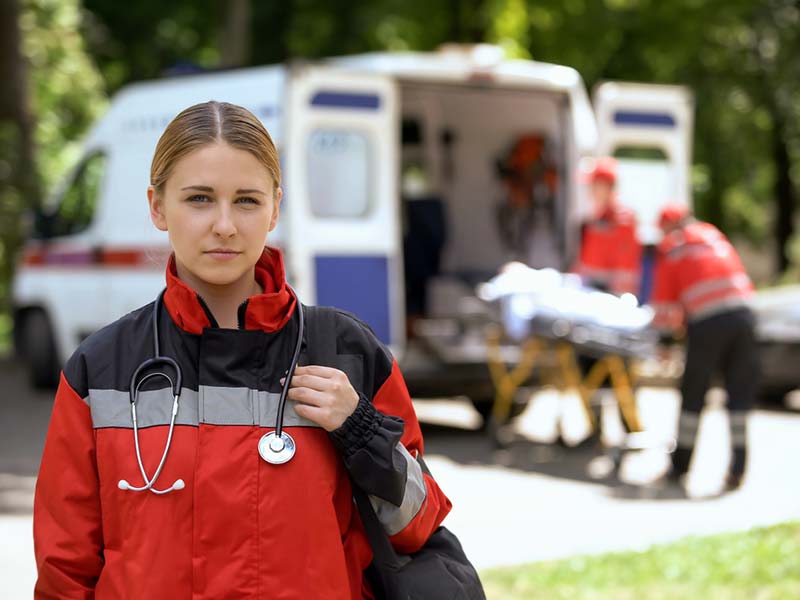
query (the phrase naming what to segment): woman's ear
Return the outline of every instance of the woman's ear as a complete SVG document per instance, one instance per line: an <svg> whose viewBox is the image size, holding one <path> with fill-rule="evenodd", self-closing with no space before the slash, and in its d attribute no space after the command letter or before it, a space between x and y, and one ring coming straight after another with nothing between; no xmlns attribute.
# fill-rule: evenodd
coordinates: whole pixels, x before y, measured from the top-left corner
<svg viewBox="0 0 800 600"><path fill-rule="evenodd" d="M147 187L147 195L151 220L156 228L162 231L167 231L167 224L164 212L164 204L155 188L152 185Z"/></svg>
<svg viewBox="0 0 800 600"><path fill-rule="evenodd" d="M282 189L279 187L275 190L273 206L273 211L270 222L269 231L273 231L276 226L278 222L280 210L280 206L282 198Z"/></svg>

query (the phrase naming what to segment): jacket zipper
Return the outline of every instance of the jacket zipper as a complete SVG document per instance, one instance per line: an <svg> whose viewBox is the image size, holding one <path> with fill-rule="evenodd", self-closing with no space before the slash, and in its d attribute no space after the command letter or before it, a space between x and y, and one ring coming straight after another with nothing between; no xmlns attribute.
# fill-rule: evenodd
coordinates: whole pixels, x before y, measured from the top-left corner
<svg viewBox="0 0 800 600"><path fill-rule="evenodd" d="M237 309L237 313L238 329L242 330L245 329L245 319L246 309L248 305L249 299L247 299L241 303ZM205 302L199 294L197 294L197 298L200 305L207 317L212 328L219 328L218 322L216 320Z"/></svg>
<svg viewBox="0 0 800 600"><path fill-rule="evenodd" d="M248 305L249 299L247 299L240 304L237 310L238 324L238 328L241 330L245 329L245 320L246 310Z"/></svg>
<svg viewBox="0 0 800 600"><path fill-rule="evenodd" d="M205 302L199 294L195 294L201 307L205 313L209 321L210 327L215 328L219 327L218 323L208 307Z"/></svg>

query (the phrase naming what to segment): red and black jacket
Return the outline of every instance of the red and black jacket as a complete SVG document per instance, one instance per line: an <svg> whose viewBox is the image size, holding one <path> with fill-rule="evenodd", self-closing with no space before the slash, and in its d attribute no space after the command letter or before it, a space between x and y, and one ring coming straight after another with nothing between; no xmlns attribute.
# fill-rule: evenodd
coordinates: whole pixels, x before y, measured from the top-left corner
<svg viewBox="0 0 800 600"><path fill-rule="evenodd" d="M581 275L588 283L606 291L616 294L630 293L638 295L641 272L641 257L642 249L637 237L635 214L627 208L615 202L605 213L598 218L588 222L584 225L579 256L573 271Z"/></svg>
<svg viewBox="0 0 800 600"><path fill-rule="evenodd" d="M331 434L295 413L289 400L283 423L298 445L295 457L283 466L262 461L256 449L260 436L274 428L281 379L289 365L297 334L296 299L286 285L280 252L269 248L256 267L256 277L266 291L241 305L239 330L219 329L200 297L177 278L172 261L167 271L167 290L159 320L161 354L175 358L183 370L183 386L172 445L156 487L164 488L180 477L187 487L162 496L119 490L120 478L143 486L135 454L129 396L130 377L139 364L153 355L152 304L133 312L89 337L66 363L56 397L37 484L34 511L34 536L38 573L35 598L261 598L334 599L371 597L362 575L372 556L352 500L350 476L368 493L396 549L410 553L421 546L449 512L451 504L431 477L423 473L415 457L423 452L422 435L403 378L392 355L365 324L349 313L336 311L337 364L361 396L356 410L340 429ZM141 452L146 471L152 477L164 448L173 402L165 379L155 378L143 385L137 406ZM299 365L309 364L304 350Z"/></svg>
<svg viewBox="0 0 800 600"><path fill-rule="evenodd" d="M655 270L652 304L656 310L656 325L663 329L677 328L685 321L698 321L727 311L740 309L747 306L747 301L753 292L753 285L736 251L727 238L713 225L697 221L693 221L666 236L659 246Z"/></svg>

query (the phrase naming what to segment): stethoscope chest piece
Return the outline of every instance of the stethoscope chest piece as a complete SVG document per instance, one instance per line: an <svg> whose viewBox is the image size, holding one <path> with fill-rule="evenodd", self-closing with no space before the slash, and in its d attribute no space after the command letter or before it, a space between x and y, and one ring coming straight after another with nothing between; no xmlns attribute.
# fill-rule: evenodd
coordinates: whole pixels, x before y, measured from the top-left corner
<svg viewBox="0 0 800 600"><path fill-rule="evenodd" d="M262 436L258 444L258 450L262 459L271 464L283 464L289 461L294 455L296 450L296 446L292 437L284 431L279 438L274 431L273 431Z"/></svg>

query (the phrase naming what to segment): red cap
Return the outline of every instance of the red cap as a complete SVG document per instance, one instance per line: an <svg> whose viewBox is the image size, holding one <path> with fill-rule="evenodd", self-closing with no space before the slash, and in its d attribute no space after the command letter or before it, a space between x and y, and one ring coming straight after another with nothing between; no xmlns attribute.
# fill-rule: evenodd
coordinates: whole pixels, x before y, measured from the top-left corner
<svg viewBox="0 0 800 600"><path fill-rule="evenodd" d="M670 225L678 224L689 216L689 208L684 204L676 203L672 203L663 207L659 215L658 223L660 228L663 229Z"/></svg>
<svg viewBox="0 0 800 600"><path fill-rule="evenodd" d="M590 171L585 175L584 179L585 183L593 183L599 180L605 181L613 185L616 183L617 175L617 161L613 157L607 156L596 158Z"/></svg>

